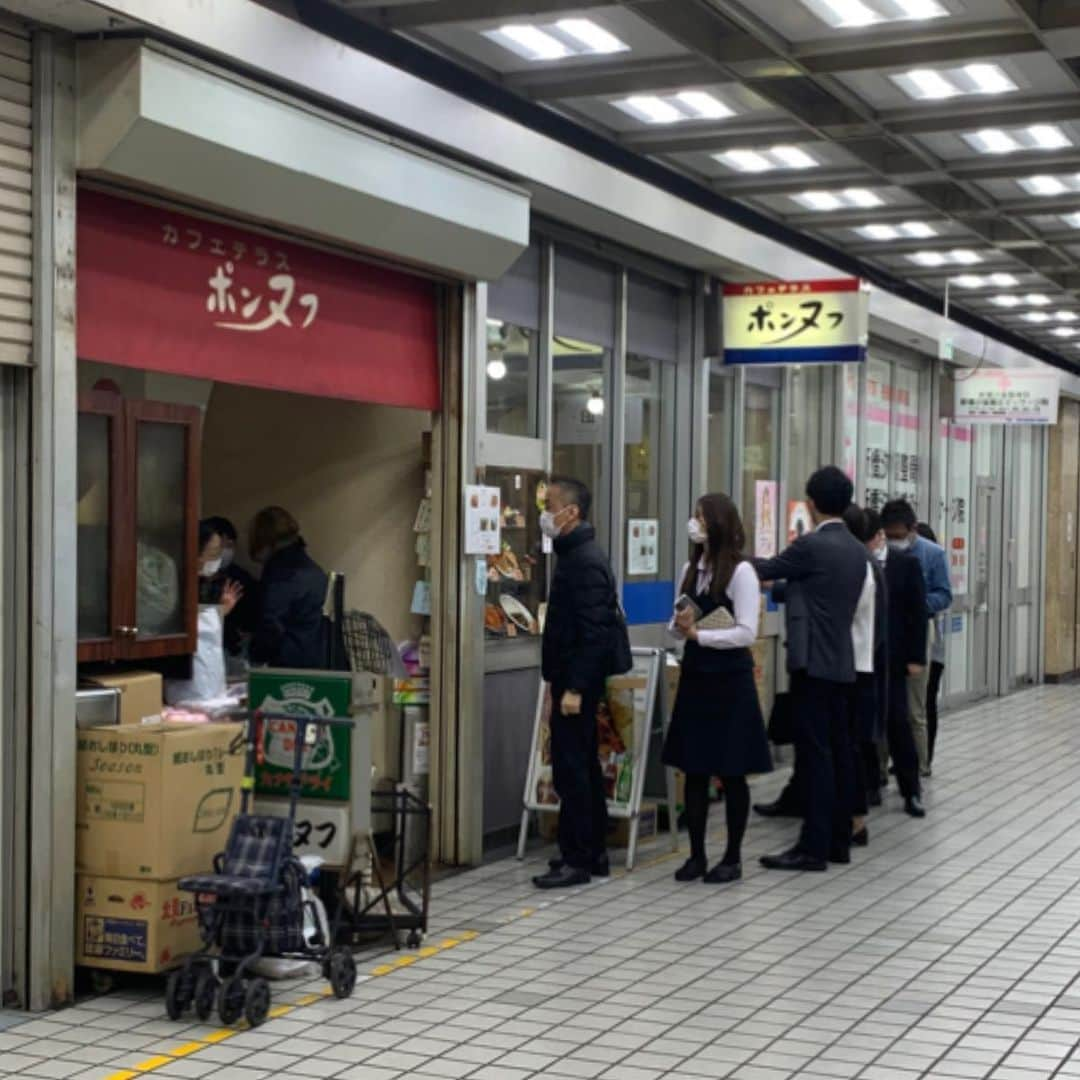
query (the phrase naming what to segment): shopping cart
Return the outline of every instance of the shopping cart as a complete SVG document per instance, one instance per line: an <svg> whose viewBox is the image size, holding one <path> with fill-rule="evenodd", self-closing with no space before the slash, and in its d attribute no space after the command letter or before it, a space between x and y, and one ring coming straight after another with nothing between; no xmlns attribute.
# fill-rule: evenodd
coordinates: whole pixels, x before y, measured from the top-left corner
<svg viewBox="0 0 1080 1080"><path fill-rule="evenodd" d="M337 998L351 997L357 978L356 962L349 947L336 947L317 912L304 867L292 854L296 812L309 737L322 728L353 727L351 720L255 712L245 726L246 761L241 810L232 827L226 850L214 858L214 873L182 878L178 888L195 895L203 948L169 976L165 995L168 1017L178 1021L192 1006L200 1021L208 1020L216 1005L222 1022L229 1026L244 1018L254 1028L265 1022L270 1010L271 994L269 982L253 972L259 960L265 957L318 961ZM289 721L294 728L288 814L283 817L249 813L257 751L262 742L265 722Z"/></svg>

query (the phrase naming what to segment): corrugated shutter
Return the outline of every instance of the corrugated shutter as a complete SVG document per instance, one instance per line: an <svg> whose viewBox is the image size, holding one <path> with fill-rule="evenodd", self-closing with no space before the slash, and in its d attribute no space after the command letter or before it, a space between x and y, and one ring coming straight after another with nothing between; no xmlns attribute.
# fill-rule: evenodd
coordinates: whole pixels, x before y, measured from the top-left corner
<svg viewBox="0 0 1080 1080"><path fill-rule="evenodd" d="M31 356L32 314L31 279L32 239L32 193L31 44L28 32L9 19L0 17L0 363L28 364Z"/></svg>

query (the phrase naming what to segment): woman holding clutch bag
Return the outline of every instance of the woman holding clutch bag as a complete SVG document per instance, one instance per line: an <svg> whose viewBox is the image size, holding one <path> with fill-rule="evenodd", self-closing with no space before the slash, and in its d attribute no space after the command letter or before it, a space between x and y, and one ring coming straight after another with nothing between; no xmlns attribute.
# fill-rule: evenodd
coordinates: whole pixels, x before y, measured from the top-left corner
<svg viewBox="0 0 1080 1080"><path fill-rule="evenodd" d="M691 845L691 856L675 876L677 881L731 882L741 877L741 845L747 823L750 801L746 775L771 771L772 763L754 678L754 666L750 648L756 639L760 612L760 587L756 572L744 556L745 534L737 507L727 494L703 495L687 525L692 557L683 570L681 593L670 629L686 642L677 697L663 755L664 763L686 773L686 816ZM709 781L715 775L723 778L727 823L727 847L722 861L708 871L705 846Z"/></svg>

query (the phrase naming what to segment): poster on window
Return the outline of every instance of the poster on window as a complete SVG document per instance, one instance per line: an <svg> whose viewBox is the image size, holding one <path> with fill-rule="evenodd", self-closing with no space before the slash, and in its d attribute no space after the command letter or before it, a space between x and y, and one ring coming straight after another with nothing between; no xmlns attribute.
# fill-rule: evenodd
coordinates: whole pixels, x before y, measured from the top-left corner
<svg viewBox="0 0 1080 1080"><path fill-rule="evenodd" d="M625 674L608 678L605 694L597 710L599 756L605 784L609 813L617 817L630 817L638 812L646 767L649 738L656 701L662 651L653 649L633 649L633 668ZM541 681L536 709L532 745L524 795L524 805L527 810L553 812L559 810L559 799L555 786L551 746L551 716L552 704L550 688Z"/></svg>
<svg viewBox="0 0 1080 1080"><path fill-rule="evenodd" d="M778 484L774 481L759 481L755 485L754 553L757 558L773 558L777 552L776 548L778 496Z"/></svg>
<svg viewBox="0 0 1080 1080"><path fill-rule="evenodd" d="M629 519L627 541L627 576L639 576L652 575L658 573L659 523L658 519Z"/></svg>
<svg viewBox="0 0 1080 1080"><path fill-rule="evenodd" d="M814 527L809 507L805 500L789 500L788 505L787 540L789 544L793 543L800 537L812 531Z"/></svg>
<svg viewBox="0 0 1080 1080"><path fill-rule="evenodd" d="M499 488L493 486L467 485L465 489L465 554L470 555L501 555L501 493Z"/></svg>

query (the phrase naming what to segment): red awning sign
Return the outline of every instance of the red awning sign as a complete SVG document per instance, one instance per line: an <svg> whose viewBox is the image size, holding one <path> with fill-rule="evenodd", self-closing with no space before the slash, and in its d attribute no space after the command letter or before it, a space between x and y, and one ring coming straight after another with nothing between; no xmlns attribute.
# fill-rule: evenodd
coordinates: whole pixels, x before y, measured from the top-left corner
<svg viewBox="0 0 1080 1080"><path fill-rule="evenodd" d="M80 358L141 369L319 396L436 410L440 403L435 285L423 279L165 209L89 191L78 192L77 247L78 350Z"/></svg>

